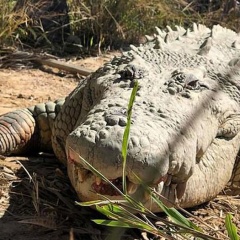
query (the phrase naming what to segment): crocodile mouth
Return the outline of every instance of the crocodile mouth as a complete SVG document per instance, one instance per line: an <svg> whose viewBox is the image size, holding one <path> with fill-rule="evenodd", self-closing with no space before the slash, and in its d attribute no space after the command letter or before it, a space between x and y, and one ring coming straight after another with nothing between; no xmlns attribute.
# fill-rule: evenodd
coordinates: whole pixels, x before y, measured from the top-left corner
<svg viewBox="0 0 240 240"><path fill-rule="evenodd" d="M115 196L119 196L120 194L120 192L115 189L111 184L104 181L100 178L96 177L95 180L95 181L91 186L93 190L97 193L102 195ZM110 182L122 192L123 192L122 181L122 177L117 178L112 180L109 179Z"/></svg>
<svg viewBox="0 0 240 240"><path fill-rule="evenodd" d="M120 196L124 194L123 189L123 185L122 176L117 177L113 179L109 178L105 179L105 180L98 176L90 170L89 163L82 159L73 149L69 148L67 152L68 166L68 174L73 186L80 196L84 196L84 199L90 200L94 200L99 199L99 195L103 195L113 199ZM172 176L168 174L164 175L166 176L161 177L152 183L148 185L156 190L172 201L174 201L175 197L180 197L184 191L179 191L177 184L174 184L171 182ZM131 176L126 175L126 193L133 196L141 188L142 182L133 182ZM148 201L150 196L146 192L143 197L142 201Z"/></svg>
<svg viewBox="0 0 240 240"><path fill-rule="evenodd" d="M106 179L109 181L106 181L100 177L96 175L90 170L88 168L80 158L74 151L75 150L70 149L68 152L68 168L72 168L73 171L71 175L72 176L74 175L75 182L82 183L87 182L90 178L91 184L91 191L98 194L102 195L115 196L120 196L122 191L123 194L123 183L122 176L118 177L114 179ZM136 184L130 181L128 177L126 177L126 181L127 191L128 194L132 194L136 192L136 191L140 184Z"/></svg>

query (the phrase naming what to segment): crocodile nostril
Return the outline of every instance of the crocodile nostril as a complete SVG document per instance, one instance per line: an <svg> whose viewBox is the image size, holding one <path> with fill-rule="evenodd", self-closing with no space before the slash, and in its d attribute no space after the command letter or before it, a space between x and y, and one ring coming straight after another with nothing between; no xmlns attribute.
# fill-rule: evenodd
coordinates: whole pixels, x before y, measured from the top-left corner
<svg viewBox="0 0 240 240"><path fill-rule="evenodd" d="M114 116L105 116L105 120L107 124L108 125L113 126L118 125L119 118Z"/></svg>
<svg viewBox="0 0 240 240"><path fill-rule="evenodd" d="M127 122L125 118L120 118L119 121L119 125L123 127L126 126Z"/></svg>

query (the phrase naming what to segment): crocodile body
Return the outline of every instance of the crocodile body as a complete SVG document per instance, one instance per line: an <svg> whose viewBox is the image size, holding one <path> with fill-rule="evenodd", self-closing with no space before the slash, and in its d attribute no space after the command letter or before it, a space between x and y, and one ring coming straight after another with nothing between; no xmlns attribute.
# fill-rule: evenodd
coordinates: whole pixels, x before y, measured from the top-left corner
<svg viewBox="0 0 240 240"><path fill-rule="evenodd" d="M120 185L122 174L122 161L121 152L123 133L126 125L128 101L135 81L139 82L139 88L134 102L126 168L128 193L141 199L145 205L155 211L160 211L146 196L136 175L145 183L154 188L165 197L183 207L195 206L213 198L228 185L230 194L240 194L240 164L236 157L240 146L240 103L240 80L240 39L239 34L217 25L210 29L202 25L194 24L192 30L179 27L165 31L158 29L155 37L148 37L149 41L145 45L138 47L131 46L131 50L116 58L89 76L64 100L53 103L48 103L6 114L0 117L0 154L20 154L31 151L48 151L52 148L58 159L66 165L71 182L81 200L95 200L100 197L96 193L104 194L111 199L119 199L115 191L93 174L81 159L83 158L115 184Z"/></svg>

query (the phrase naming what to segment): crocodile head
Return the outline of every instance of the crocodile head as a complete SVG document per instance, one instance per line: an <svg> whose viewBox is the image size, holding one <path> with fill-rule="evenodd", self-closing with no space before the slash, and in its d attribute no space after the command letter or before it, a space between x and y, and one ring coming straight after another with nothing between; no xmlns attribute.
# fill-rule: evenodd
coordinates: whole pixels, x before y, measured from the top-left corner
<svg viewBox="0 0 240 240"><path fill-rule="evenodd" d="M82 159L83 158L117 186L121 189L122 177L122 158L121 154L123 135L127 120L127 108L134 82L138 81L139 85L133 108L126 166L127 190L130 195L136 196L148 207L155 211L159 211L142 189L139 179L156 190L160 194L183 207L194 206L209 200L217 195L226 185L230 178L240 143L239 124L239 92L236 79L237 73L229 69L233 67L225 64L214 63L206 57L196 54L189 54L185 52L179 52L174 56L174 52L164 51L160 49L144 49L139 48L130 51L127 55L115 59L93 74L86 80L85 85L81 90L82 101L81 112L73 130L66 139L66 148L68 171L69 177L81 200L87 201L99 199L99 194L106 195L111 199L120 199L119 194L108 184L92 173ZM76 90L68 99L72 99L78 94ZM233 74L228 74L230 70Z"/></svg>

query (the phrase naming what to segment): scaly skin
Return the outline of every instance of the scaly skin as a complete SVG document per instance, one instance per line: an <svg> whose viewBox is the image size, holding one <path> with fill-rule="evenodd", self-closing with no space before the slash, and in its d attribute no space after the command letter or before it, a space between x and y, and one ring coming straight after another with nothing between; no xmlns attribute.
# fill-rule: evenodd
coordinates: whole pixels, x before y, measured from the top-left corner
<svg viewBox="0 0 240 240"><path fill-rule="evenodd" d="M52 133L51 141L54 152L60 161L67 165L69 177L81 200L95 200L99 198L93 190L112 199L119 199L115 192L92 173L81 158L83 158L118 186L121 185L122 168L121 149L123 134L126 123L126 113L131 91L135 81L139 81L139 87L133 109L131 129L128 149L127 166L128 191L130 195L142 200L145 205L155 212L160 210L149 200L135 175L139 177L143 182L153 187L160 193L171 201L176 202L182 207L189 207L197 205L212 199L228 184L232 194L240 194L240 163L236 158L240 145L239 88L239 36L233 31L217 26L211 30L201 25L194 25L192 31L178 27L175 32L169 28L168 32L157 29L158 33L153 40L149 39L148 43L138 48L134 47L130 51L108 63L84 80L67 98L56 118L53 125L47 125L48 135ZM19 142L7 140L12 138L12 129L1 122L8 122L9 113L0 118L0 152L3 154L11 152L16 153L20 152ZM33 124L30 129L39 132L39 117L30 114L29 118ZM28 139L21 141L29 145L34 137L30 138L28 133ZM39 142L43 142L44 137L40 134L35 134L40 137ZM48 142L50 138L45 137L44 142ZM5 145L11 146L6 149Z"/></svg>
<svg viewBox="0 0 240 240"><path fill-rule="evenodd" d="M17 110L13 112L8 113L0 117L0 153L5 155L16 154L24 154L42 151L51 152L52 150L52 145L51 140L53 127L56 116L60 111L65 100L58 100L54 102L48 102L44 104L39 104L30 108Z"/></svg>

